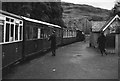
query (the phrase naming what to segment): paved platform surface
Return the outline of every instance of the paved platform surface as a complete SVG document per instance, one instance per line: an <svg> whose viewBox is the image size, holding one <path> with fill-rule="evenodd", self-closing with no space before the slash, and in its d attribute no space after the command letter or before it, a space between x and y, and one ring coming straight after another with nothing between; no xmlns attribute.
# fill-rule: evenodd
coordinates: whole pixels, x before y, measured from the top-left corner
<svg viewBox="0 0 120 81"><path fill-rule="evenodd" d="M102 56L101 55L97 49L89 47L89 46L88 42L78 42L62 47L58 48L56 54L56 56L51 56L51 52L50 52L45 55L41 57L36 58L25 63L17 65L18 66L14 67L12 71L8 73L9 74L2 78L7 79L118 79L118 56L115 54L110 54Z"/></svg>

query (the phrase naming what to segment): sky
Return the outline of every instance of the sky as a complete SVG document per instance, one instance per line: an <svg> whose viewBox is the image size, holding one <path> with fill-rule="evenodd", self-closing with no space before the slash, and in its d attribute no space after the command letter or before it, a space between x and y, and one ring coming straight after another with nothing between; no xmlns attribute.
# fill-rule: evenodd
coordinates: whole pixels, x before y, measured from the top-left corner
<svg viewBox="0 0 120 81"><path fill-rule="evenodd" d="M78 4L84 4L91 5L95 7L99 7L105 9L111 10L113 8L116 1L117 0L61 0L61 1L73 3Z"/></svg>

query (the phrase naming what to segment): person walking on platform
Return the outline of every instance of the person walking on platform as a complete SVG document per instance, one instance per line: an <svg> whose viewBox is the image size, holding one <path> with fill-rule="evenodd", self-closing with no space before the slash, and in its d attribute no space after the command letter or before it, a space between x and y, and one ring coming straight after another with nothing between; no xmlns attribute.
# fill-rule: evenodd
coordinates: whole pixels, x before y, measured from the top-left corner
<svg viewBox="0 0 120 81"><path fill-rule="evenodd" d="M56 38L55 31L53 31L51 37L50 35L49 41L51 41L51 46L52 56L55 56L56 54Z"/></svg>
<svg viewBox="0 0 120 81"><path fill-rule="evenodd" d="M83 31L81 36L82 40L82 41L86 42L85 35L85 33Z"/></svg>
<svg viewBox="0 0 120 81"><path fill-rule="evenodd" d="M99 48L102 55L102 57L104 53L105 54L107 55L106 51L105 53L105 48L106 38L103 32L101 32L100 36L99 36L97 41L98 45L98 49Z"/></svg>

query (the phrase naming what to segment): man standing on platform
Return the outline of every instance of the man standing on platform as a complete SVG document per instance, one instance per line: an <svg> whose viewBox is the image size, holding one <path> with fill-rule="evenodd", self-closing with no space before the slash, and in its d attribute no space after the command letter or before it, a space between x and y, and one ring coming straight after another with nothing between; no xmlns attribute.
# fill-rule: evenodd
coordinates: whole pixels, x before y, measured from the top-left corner
<svg viewBox="0 0 120 81"><path fill-rule="evenodd" d="M102 55L102 57L104 52L106 55L107 55L105 51L105 48L106 38L103 32L101 32L100 36L99 36L97 41L98 45L99 48Z"/></svg>
<svg viewBox="0 0 120 81"><path fill-rule="evenodd" d="M51 46L52 56L55 56L56 52L56 38L55 31L52 31L52 35L50 36L49 41L51 41Z"/></svg>

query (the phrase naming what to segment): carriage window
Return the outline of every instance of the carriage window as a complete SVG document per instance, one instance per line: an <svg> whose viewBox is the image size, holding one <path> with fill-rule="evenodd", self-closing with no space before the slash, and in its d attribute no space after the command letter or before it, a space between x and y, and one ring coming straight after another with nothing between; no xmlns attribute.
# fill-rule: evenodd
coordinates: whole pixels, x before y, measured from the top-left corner
<svg viewBox="0 0 120 81"><path fill-rule="evenodd" d="M41 29L41 36L39 37L44 38L44 29Z"/></svg>
<svg viewBox="0 0 120 81"><path fill-rule="evenodd" d="M11 18L6 17L6 24L5 22L6 25L4 33L5 31L5 37L4 42L11 42L15 41L22 40L22 34L23 36L22 32L23 34L22 30L23 32L22 21L21 22L21 26L20 23L17 19ZM16 21L16 22L15 23L15 21Z"/></svg>
<svg viewBox="0 0 120 81"><path fill-rule="evenodd" d="M66 33L64 29L63 31L63 38L67 37L66 36Z"/></svg>
<svg viewBox="0 0 120 81"><path fill-rule="evenodd" d="M26 39L29 40L33 38L33 34L32 31L33 33L33 28L28 25L27 27L26 25Z"/></svg>
<svg viewBox="0 0 120 81"><path fill-rule="evenodd" d="M65 30L65 36L67 39L67 30Z"/></svg>
<svg viewBox="0 0 120 81"><path fill-rule="evenodd" d="M74 31L72 31L72 37L74 37Z"/></svg>
<svg viewBox="0 0 120 81"><path fill-rule="evenodd" d="M11 19L11 22L14 22L14 19Z"/></svg>
<svg viewBox="0 0 120 81"><path fill-rule="evenodd" d="M68 29L67 31L67 38L68 36Z"/></svg>
<svg viewBox="0 0 120 81"><path fill-rule="evenodd" d="M15 40L18 40L18 25L16 23L15 28Z"/></svg>
<svg viewBox="0 0 120 81"><path fill-rule="evenodd" d="M67 30L65 30L65 37L67 37Z"/></svg>
<svg viewBox="0 0 120 81"><path fill-rule="evenodd" d="M23 26L20 26L20 40L24 39L23 38Z"/></svg>
<svg viewBox="0 0 120 81"><path fill-rule="evenodd" d="M26 32L25 36L28 41L29 38L29 33L30 29L29 26L26 26Z"/></svg>
<svg viewBox="0 0 120 81"><path fill-rule="evenodd" d="M13 41L14 39L14 24L11 24L11 30L10 41Z"/></svg>
<svg viewBox="0 0 120 81"><path fill-rule="evenodd" d="M20 33L19 40L22 40L22 26L20 26L20 31L19 35Z"/></svg>
<svg viewBox="0 0 120 81"><path fill-rule="evenodd" d="M76 32L74 30L74 37L76 37Z"/></svg>
<svg viewBox="0 0 120 81"><path fill-rule="evenodd" d="M6 18L6 21L10 21L10 18Z"/></svg>
<svg viewBox="0 0 120 81"><path fill-rule="evenodd" d="M10 30L9 32L10 28L10 24L6 23L6 32L5 36L6 34L5 38L5 42L9 42L9 36Z"/></svg>
<svg viewBox="0 0 120 81"><path fill-rule="evenodd" d="M44 38L47 38L47 33L45 29L44 32Z"/></svg>
<svg viewBox="0 0 120 81"><path fill-rule="evenodd" d="M64 29L64 34L63 35L65 39L66 36L66 31Z"/></svg>
<svg viewBox="0 0 120 81"><path fill-rule="evenodd" d="M65 29L64 33L65 31L65 39L67 37L67 33Z"/></svg>
<svg viewBox="0 0 120 81"><path fill-rule="evenodd" d="M71 37L71 31L69 31L69 37Z"/></svg>
<svg viewBox="0 0 120 81"><path fill-rule="evenodd" d="M74 30L73 32L73 38L74 36Z"/></svg>
<svg viewBox="0 0 120 81"><path fill-rule="evenodd" d="M47 33L45 31L44 36L44 38L47 38Z"/></svg>
<svg viewBox="0 0 120 81"><path fill-rule="evenodd" d="M69 30L67 30L67 37L69 37Z"/></svg>
<svg viewBox="0 0 120 81"><path fill-rule="evenodd" d="M67 38L67 30L64 30L64 38Z"/></svg>
<svg viewBox="0 0 120 81"><path fill-rule="evenodd" d="M69 31L69 37L71 37L71 31Z"/></svg>
<svg viewBox="0 0 120 81"><path fill-rule="evenodd" d="M72 31L73 32L71 29L71 37L73 37Z"/></svg>
<svg viewBox="0 0 120 81"><path fill-rule="evenodd" d="M33 39L33 28L34 27L30 26L30 28L29 35L30 33L29 38L29 39Z"/></svg>
<svg viewBox="0 0 120 81"><path fill-rule="evenodd" d="M72 29L70 33L70 34L72 38Z"/></svg>
<svg viewBox="0 0 120 81"><path fill-rule="evenodd" d="M74 31L72 31L72 35L74 38Z"/></svg>
<svg viewBox="0 0 120 81"><path fill-rule="evenodd" d="M73 37L75 37L75 31L73 31Z"/></svg>
<svg viewBox="0 0 120 81"><path fill-rule="evenodd" d="M38 34L38 28L34 27L36 28L33 28L33 39L39 37L37 36Z"/></svg>
<svg viewBox="0 0 120 81"><path fill-rule="evenodd" d="M38 39L40 39L41 30L42 29L38 28Z"/></svg>
<svg viewBox="0 0 120 81"><path fill-rule="evenodd" d="M22 24L22 21L20 21L20 24Z"/></svg>

